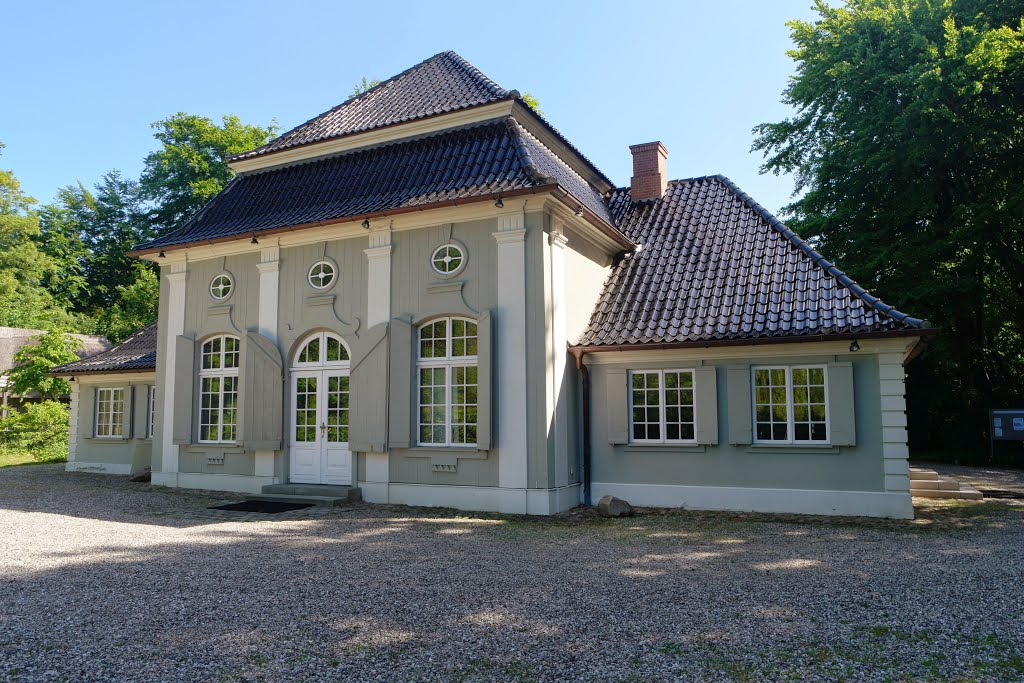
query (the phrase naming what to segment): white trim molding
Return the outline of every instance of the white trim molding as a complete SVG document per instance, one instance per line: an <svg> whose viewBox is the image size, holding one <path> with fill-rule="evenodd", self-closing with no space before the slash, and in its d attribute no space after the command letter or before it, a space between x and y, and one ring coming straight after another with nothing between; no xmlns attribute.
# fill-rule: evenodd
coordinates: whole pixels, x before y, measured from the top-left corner
<svg viewBox="0 0 1024 683"><path fill-rule="evenodd" d="M74 461L69 460L65 467L65 472L87 472L117 475L130 475L132 472L132 464L100 463L93 463Z"/></svg>
<svg viewBox="0 0 1024 683"><path fill-rule="evenodd" d="M391 317L391 299L392 231L390 227L374 229L369 236L369 247L363 251L367 258L367 326L372 328L376 325L388 322Z"/></svg>
<svg viewBox="0 0 1024 683"><path fill-rule="evenodd" d="M572 508L579 504L580 484L548 489L512 489L493 487L392 483L388 484L359 482L364 502L385 503L429 507L446 507L469 511L499 512L509 514L552 515Z"/></svg>
<svg viewBox="0 0 1024 683"><path fill-rule="evenodd" d="M162 417L161 423L160 454L160 471L170 473L177 472L179 466L178 447L174 443L174 396L176 364L176 338L184 333L186 294L187 262L182 260L170 263L166 266L168 287L166 320L160 320L160 332L164 337L164 366L162 376L162 387L163 401L158 410ZM152 470L156 470L156 459L154 458ZM192 369L187 369L190 374Z"/></svg>
<svg viewBox="0 0 1024 683"><path fill-rule="evenodd" d="M698 486L592 482L592 499L597 500L606 495L612 495L639 506L751 512L878 517L901 519L913 519L913 508L909 490L904 492L851 491Z"/></svg>
<svg viewBox="0 0 1024 683"><path fill-rule="evenodd" d="M276 478L267 476L254 476L221 474L152 472L152 485L182 488L254 494L262 493L263 486L279 483Z"/></svg>
<svg viewBox="0 0 1024 683"><path fill-rule="evenodd" d="M899 351L878 354L882 421L883 459L883 472L886 491L909 494L910 486L908 457L909 459L905 390L905 372L903 364L904 353Z"/></svg>
<svg viewBox="0 0 1024 683"><path fill-rule="evenodd" d="M71 464L75 462L79 435L80 419L79 413L80 407L80 382L71 382L69 413L69 423L68 464L67 471L72 471Z"/></svg>

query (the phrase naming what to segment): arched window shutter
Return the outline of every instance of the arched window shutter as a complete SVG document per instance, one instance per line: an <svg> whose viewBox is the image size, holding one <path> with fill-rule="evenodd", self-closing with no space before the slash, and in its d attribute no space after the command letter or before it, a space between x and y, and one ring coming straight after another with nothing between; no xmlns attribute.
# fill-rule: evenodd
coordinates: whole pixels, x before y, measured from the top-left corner
<svg viewBox="0 0 1024 683"><path fill-rule="evenodd" d="M350 374L350 385L351 389L349 445L353 452L381 452L385 450L387 438L387 399L388 347L386 342L388 326L386 322L373 327L357 342L353 343Z"/></svg>
<svg viewBox="0 0 1024 683"><path fill-rule="evenodd" d="M493 366L492 323L490 311L486 311L478 319L477 324L478 346L477 351L478 357L477 420L477 449L482 450L490 449L492 442L492 372Z"/></svg>
<svg viewBox="0 0 1024 683"><path fill-rule="evenodd" d="M176 336L173 351L175 355L175 371L172 380L174 384L173 443L179 445L190 444L193 424L194 389L196 380L196 370L194 362L195 350L195 341L183 336Z"/></svg>
<svg viewBox="0 0 1024 683"><path fill-rule="evenodd" d="M413 365L413 329L409 322L396 318L391 321L389 330L388 413L388 449L409 448L411 443L411 406L414 398Z"/></svg>
<svg viewBox="0 0 1024 683"><path fill-rule="evenodd" d="M281 355L275 344L269 338L254 332L248 332L241 343L240 356L239 401L240 405L237 442L247 448L259 450L281 450L283 437L283 368Z"/></svg>

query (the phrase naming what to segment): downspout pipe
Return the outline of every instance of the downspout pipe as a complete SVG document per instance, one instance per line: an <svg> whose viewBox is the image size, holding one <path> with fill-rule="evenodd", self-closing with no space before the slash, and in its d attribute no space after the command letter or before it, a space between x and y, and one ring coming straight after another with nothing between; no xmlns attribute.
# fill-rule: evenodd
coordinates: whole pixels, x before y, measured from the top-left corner
<svg viewBox="0 0 1024 683"><path fill-rule="evenodd" d="M576 360L576 368L579 374L581 390L582 426L582 465L583 487L583 503L588 506L592 504L591 478L592 474L591 433L591 392L589 370L583 361L585 350L579 347L570 347L570 351Z"/></svg>

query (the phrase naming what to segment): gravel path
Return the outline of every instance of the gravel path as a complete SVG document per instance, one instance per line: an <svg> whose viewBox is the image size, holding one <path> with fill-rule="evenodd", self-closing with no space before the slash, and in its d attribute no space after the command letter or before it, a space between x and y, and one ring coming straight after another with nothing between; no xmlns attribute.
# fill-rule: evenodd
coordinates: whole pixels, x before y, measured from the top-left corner
<svg viewBox="0 0 1024 683"><path fill-rule="evenodd" d="M628 520L602 520L583 510L546 520L362 505L307 518L249 521L202 512L224 496L158 489L103 475L65 474L58 465L0 469L0 681L395 681L1024 680L1024 503L1015 501L928 503L914 523L646 510Z"/></svg>

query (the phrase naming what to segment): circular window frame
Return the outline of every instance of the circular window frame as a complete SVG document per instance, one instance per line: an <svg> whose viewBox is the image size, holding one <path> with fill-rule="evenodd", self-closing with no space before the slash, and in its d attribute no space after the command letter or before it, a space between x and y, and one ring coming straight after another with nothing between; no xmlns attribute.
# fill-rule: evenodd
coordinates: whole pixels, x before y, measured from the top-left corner
<svg viewBox="0 0 1024 683"><path fill-rule="evenodd" d="M222 271L212 278L208 286L208 292L212 300L216 302L223 302L231 298L235 292L236 286L236 282L234 277L229 271ZM215 283L222 277L227 279L229 286L229 290L226 295L219 297L214 294L213 288Z"/></svg>
<svg viewBox="0 0 1024 683"><path fill-rule="evenodd" d="M307 284L313 291L320 292L326 292L333 288L338 282L340 275L340 269L337 263L333 259L326 257L321 257L311 264L306 273L306 280ZM323 287L319 287L313 284L312 277L312 270L321 264L325 264L333 268L334 273L330 283Z"/></svg>
<svg viewBox="0 0 1024 683"><path fill-rule="evenodd" d="M449 279L458 275L465 269L469 258L467 249L464 244L456 240L449 240L444 243L436 247L431 253L428 263L431 270L435 276L445 279ZM453 270L449 272L445 272L438 269L435 265L435 257L439 251L449 247L453 247L459 250L462 256L461 263Z"/></svg>

